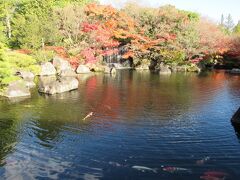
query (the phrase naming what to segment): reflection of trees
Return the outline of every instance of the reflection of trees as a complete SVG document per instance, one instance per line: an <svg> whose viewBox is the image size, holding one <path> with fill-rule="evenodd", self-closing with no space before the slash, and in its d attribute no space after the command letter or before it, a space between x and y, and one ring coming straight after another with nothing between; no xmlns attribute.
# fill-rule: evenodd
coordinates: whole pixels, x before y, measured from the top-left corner
<svg viewBox="0 0 240 180"><path fill-rule="evenodd" d="M19 136L20 131L22 126L23 120L29 112L25 110L23 109L25 108L19 108L19 106L15 104L14 105L12 100L9 101L5 99L0 101L0 110L1 108L0 115L0 166L4 164L5 163L4 161L7 155L14 150L14 148L18 141L20 137Z"/></svg>
<svg viewBox="0 0 240 180"><path fill-rule="evenodd" d="M140 117L146 115L150 112L161 117L170 116L176 116L186 111L193 106L199 105L204 106L205 102L213 97L223 87L224 81L228 78L226 74L217 72L208 74L200 74L199 76L195 74L173 74L169 76L160 76L156 74L132 72L119 72L116 76L104 75L94 75L88 76L82 75L78 77L80 83L79 90L52 96L40 95L35 91L32 98L16 104L10 104L5 101L0 101L0 135L1 141L0 158L3 159L12 148L12 144L16 143L21 126L30 129L30 133L37 139L37 143L50 148L61 140L61 133L66 130L76 133L88 130L94 126L95 122L102 118L109 120L114 120L122 116L126 117L131 121L135 121ZM239 76L231 77L229 84L230 93L239 93ZM94 112L94 116L88 121L83 122L82 120L90 111ZM19 125L25 123L25 120L30 120L34 124L28 125Z"/></svg>
<svg viewBox="0 0 240 180"><path fill-rule="evenodd" d="M160 76L157 74L154 75L147 72L136 73L138 72L130 73L119 73L114 77L105 75L103 76L91 76L86 82L81 84L80 92L83 93L84 102L87 102L88 106L92 108L95 112L112 118L113 119L119 116L121 112L124 112L129 119L134 119L134 117L140 116L146 108L160 115L163 115L169 113L169 111L177 109L178 110L185 111L192 106L199 105L203 106L209 99L213 98L213 95L217 93L222 87L224 79L222 73L200 74L199 76L195 74L182 74L184 73L177 74L173 74L170 76Z"/></svg>
<svg viewBox="0 0 240 180"><path fill-rule="evenodd" d="M5 158L12 149L15 143L17 138L16 125L13 119L3 118L1 118L0 121L0 165L1 167L4 163L4 160Z"/></svg>

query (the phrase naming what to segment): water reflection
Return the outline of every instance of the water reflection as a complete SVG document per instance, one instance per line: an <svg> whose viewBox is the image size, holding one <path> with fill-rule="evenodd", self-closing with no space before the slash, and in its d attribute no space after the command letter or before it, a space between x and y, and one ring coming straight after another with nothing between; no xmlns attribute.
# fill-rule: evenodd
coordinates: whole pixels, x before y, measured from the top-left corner
<svg viewBox="0 0 240 180"><path fill-rule="evenodd" d="M219 168L225 169L224 163L234 172L239 166L236 161L240 160L237 151L240 147L233 138L234 133L229 121L234 111L239 105L240 96L239 91L240 87L238 75L233 77L220 71L200 74L173 74L169 76L161 76L147 72L128 72L120 71L114 76L97 74L79 75L79 90L51 96L41 95L35 89L31 99L16 103L12 103L6 100L0 102L0 158L2 162L0 172L4 177L13 178L27 177L31 178L56 178L63 177L67 179L83 177L88 178L94 178L118 176L124 178L131 177L137 179L141 177L148 178L147 174L142 174L131 169L135 164L159 169L161 165L176 165L188 168L192 167L196 168L197 173L190 177L194 179L204 172L195 167L195 160L209 155L215 160L204 169ZM85 121L81 120L90 112L93 112L93 116ZM153 178L164 178L164 175L152 174ZM165 174L165 179L175 179ZM239 128L235 127L236 132L239 138ZM121 167L113 167L113 164L122 165Z"/></svg>

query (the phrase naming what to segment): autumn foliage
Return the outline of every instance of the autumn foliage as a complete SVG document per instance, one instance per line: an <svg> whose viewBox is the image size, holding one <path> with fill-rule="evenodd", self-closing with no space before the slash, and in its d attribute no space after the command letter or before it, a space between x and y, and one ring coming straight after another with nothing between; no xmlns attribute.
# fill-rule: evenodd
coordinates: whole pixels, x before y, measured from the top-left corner
<svg viewBox="0 0 240 180"><path fill-rule="evenodd" d="M111 6L101 5L97 3L84 4L68 3L59 4L36 0L44 9L36 9L32 7L30 12L26 11L28 6L35 4L27 3L19 6L14 17L24 19L15 22L18 26L12 28L27 27L24 31L23 35L19 32L23 29L14 29L12 35L13 37L9 43L17 46L25 54L27 49L36 50L53 51L60 56L70 61L75 68L78 64L91 63L96 63L102 60L102 56L109 56L119 54L119 47L124 47L124 54L121 54L123 59L133 59L135 64L141 64L144 60L153 61L157 63L163 62L167 64L187 64L214 61L222 58L227 55L236 56L240 55L239 38L232 38L223 31L220 26L206 19L202 18L199 14L188 11L180 10L170 5L157 8L148 8L139 6L135 4L127 4L123 9L116 9ZM37 22L41 20L39 15L40 10L44 12L42 18L49 23L31 24L31 21ZM43 24L45 29L37 28L44 31L38 32L35 27L43 27ZM33 16L29 23L26 17L30 16L29 13ZM95 2L90 0L86 2Z"/></svg>

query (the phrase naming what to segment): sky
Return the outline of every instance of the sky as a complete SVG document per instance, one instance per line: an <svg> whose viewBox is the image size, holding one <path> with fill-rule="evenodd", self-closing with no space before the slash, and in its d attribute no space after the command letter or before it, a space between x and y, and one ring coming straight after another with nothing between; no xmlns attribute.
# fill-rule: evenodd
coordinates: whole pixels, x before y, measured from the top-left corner
<svg viewBox="0 0 240 180"><path fill-rule="evenodd" d="M235 24L240 20L240 0L100 0L101 5L102 4L110 4L118 8L123 7L126 2L136 2L141 5L151 7L158 7L163 5L170 4L175 6L180 9L194 11L200 13L202 16L207 17L212 20L216 22L220 22L221 17L222 13L225 17L229 14L231 14Z"/></svg>

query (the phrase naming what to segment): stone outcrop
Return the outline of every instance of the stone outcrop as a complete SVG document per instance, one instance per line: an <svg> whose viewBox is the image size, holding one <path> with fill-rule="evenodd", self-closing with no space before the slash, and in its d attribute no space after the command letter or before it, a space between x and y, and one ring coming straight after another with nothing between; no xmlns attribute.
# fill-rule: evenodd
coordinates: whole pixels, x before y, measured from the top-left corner
<svg viewBox="0 0 240 180"><path fill-rule="evenodd" d="M185 65L180 66L178 65L175 65L171 66L172 73L173 72L187 72L187 66Z"/></svg>
<svg viewBox="0 0 240 180"><path fill-rule="evenodd" d="M61 71L59 75L62 77L74 77L78 75L71 69L67 69L62 71Z"/></svg>
<svg viewBox="0 0 240 180"><path fill-rule="evenodd" d="M23 79L26 80L34 80L35 75L31 72L29 71L19 71L15 74L17 75Z"/></svg>
<svg viewBox="0 0 240 180"><path fill-rule="evenodd" d="M28 71L19 71L15 74L20 77L24 80L26 85L28 88L32 88L36 86L36 84L34 82L34 77L35 77L33 73Z"/></svg>
<svg viewBox="0 0 240 180"><path fill-rule="evenodd" d="M10 83L2 95L9 98L13 98L31 96L29 89L30 88L27 88L26 84L23 80L20 80Z"/></svg>
<svg viewBox="0 0 240 180"><path fill-rule="evenodd" d="M105 66L104 69L104 73L107 74L116 74L117 72L116 68L114 67Z"/></svg>
<svg viewBox="0 0 240 180"><path fill-rule="evenodd" d="M159 74L164 75L171 74L171 70L169 66L162 63L161 63L159 67L159 71L160 69Z"/></svg>
<svg viewBox="0 0 240 180"><path fill-rule="evenodd" d="M55 75L57 73L55 68L52 63L48 62L44 63L41 65L41 70L39 75L42 76L46 76Z"/></svg>
<svg viewBox="0 0 240 180"><path fill-rule="evenodd" d="M240 125L240 107L235 113L232 118L231 121L232 123Z"/></svg>
<svg viewBox="0 0 240 180"><path fill-rule="evenodd" d="M235 68L231 70L230 69L230 73L235 74L240 74L240 69Z"/></svg>
<svg viewBox="0 0 240 180"><path fill-rule="evenodd" d="M94 63L89 63L85 65L91 70L89 71L98 72L104 72L104 65L103 65L99 63L93 64Z"/></svg>
<svg viewBox="0 0 240 180"><path fill-rule="evenodd" d="M40 79L39 88L39 92L51 95L66 92L73 90L78 89L78 85L79 83L77 79L73 77L63 77L58 79L54 77L41 77Z"/></svg>
<svg viewBox="0 0 240 180"><path fill-rule="evenodd" d="M91 72L88 66L84 65L79 65L76 71L78 75L79 74L84 74L91 73Z"/></svg>
<svg viewBox="0 0 240 180"><path fill-rule="evenodd" d="M144 64L136 67L135 66L135 70L140 71L142 71L149 70L149 66L145 64L144 66Z"/></svg>
<svg viewBox="0 0 240 180"><path fill-rule="evenodd" d="M53 65L55 68L58 74L61 74L62 71L71 70L72 70L72 68L69 62L68 61L56 56L56 57L53 58Z"/></svg>

